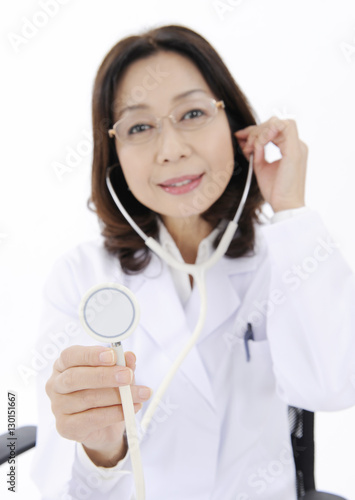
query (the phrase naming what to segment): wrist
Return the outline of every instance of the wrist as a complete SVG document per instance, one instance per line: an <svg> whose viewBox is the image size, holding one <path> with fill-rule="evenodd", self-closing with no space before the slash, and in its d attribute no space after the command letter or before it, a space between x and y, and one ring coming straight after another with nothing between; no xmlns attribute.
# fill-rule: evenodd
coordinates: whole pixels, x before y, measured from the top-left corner
<svg viewBox="0 0 355 500"><path fill-rule="evenodd" d="M121 443L117 447L113 448L95 449L88 447L83 443L81 443L87 455L90 459L96 466L101 467L110 468L115 466L118 462L124 458L128 450L128 446L126 436L124 433Z"/></svg>
<svg viewBox="0 0 355 500"><path fill-rule="evenodd" d="M276 214L276 213L288 210L292 210L294 209L301 208L305 207L305 203L299 202L301 203L291 203L286 206L282 206L275 208L272 207L274 213Z"/></svg>
<svg viewBox="0 0 355 500"><path fill-rule="evenodd" d="M283 210L273 214L273 215L270 220L271 220L271 223L276 223L296 216L296 217L308 211L309 211L309 207L305 206L300 207L291 209Z"/></svg>

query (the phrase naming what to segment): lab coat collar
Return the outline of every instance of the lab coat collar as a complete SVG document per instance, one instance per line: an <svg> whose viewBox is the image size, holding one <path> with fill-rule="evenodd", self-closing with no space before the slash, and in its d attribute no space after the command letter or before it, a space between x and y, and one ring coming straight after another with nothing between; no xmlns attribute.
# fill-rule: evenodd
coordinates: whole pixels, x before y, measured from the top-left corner
<svg viewBox="0 0 355 500"><path fill-rule="evenodd" d="M211 233L200 242L197 254L196 263L199 263L207 259L213 252L213 247L212 249L213 242L219 232L225 228L227 224L227 221L222 220L216 228L211 231ZM159 231L159 240L162 247L176 258L178 261L183 262L183 260L179 250L176 245L172 237L162 221L159 216L157 219Z"/></svg>
<svg viewBox="0 0 355 500"><path fill-rule="evenodd" d="M168 265L153 254L152 258L146 269L140 274L127 276L125 283L136 296L140 307L140 327L145 331L173 362L181 352L191 336L197 321L200 309L200 298L196 285L184 310L176 290ZM254 256L235 259L223 257L206 273L207 299L207 311L205 324L197 343L201 343L235 312L240 306L241 300L233 283L233 277L238 274L253 271L257 266L257 260ZM205 399L214 411L215 403L211 384L200 356L196 344L182 363L179 370Z"/></svg>

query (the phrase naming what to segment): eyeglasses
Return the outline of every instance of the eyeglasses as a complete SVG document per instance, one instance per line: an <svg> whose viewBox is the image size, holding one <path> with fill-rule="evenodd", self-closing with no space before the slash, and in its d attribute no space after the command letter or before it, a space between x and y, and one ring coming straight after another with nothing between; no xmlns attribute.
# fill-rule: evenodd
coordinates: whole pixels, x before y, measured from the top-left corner
<svg viewBox="0 0 355 500"><path fill-rule="evenodd" d="M185 101L174 108L170 115L164 116L159 118L143 110L137 110L131 111L124 117L116 122L108 132L110 138L115 137L122 142L128 144L141 144L152 140L162 130L162 119L169 118L174 127L183 131L197 130L205 126L213 120L217 114L219 108L225 108L223 100L217 101L212 98L198 98L191 100Z"/></svg>

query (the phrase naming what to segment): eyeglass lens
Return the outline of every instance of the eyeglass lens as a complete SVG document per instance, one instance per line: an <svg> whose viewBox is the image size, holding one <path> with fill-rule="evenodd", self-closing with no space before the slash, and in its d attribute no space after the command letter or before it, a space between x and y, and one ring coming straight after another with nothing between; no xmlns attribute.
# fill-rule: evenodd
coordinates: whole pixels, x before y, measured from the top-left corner
<svg viewBox="0 0 355 500"><path fill-rule="evenodd" d="M125 142L136 143L146 142L152 138L156 134L158 126L158 119L153 115L141 110L135 110L127 113L115 126L115 131L119 138ZM207 124L218 112L213 100L200 98L184 102L177 106L171 113L174 126L183 130L192 130L200 128Z"/></svg>

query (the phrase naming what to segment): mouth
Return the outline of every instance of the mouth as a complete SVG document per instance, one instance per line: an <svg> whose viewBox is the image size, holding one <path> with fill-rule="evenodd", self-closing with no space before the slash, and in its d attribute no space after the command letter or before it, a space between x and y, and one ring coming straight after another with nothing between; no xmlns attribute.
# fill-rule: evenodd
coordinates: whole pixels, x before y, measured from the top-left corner
<svg viewBox="0 0 355 500"><path fill-rule="evenodd" d="M191 191L197 187L200 183L204 174L198 175L189 175L176 178L169 179L163 183L157 184L166 192L172 194L183 194Z"/></svg>

